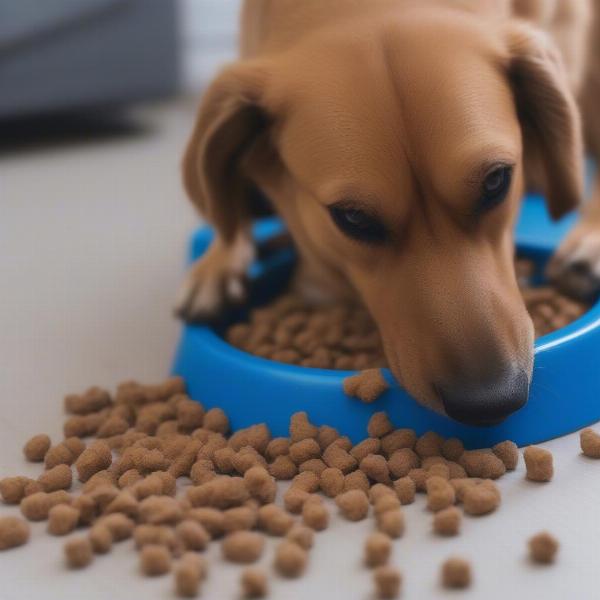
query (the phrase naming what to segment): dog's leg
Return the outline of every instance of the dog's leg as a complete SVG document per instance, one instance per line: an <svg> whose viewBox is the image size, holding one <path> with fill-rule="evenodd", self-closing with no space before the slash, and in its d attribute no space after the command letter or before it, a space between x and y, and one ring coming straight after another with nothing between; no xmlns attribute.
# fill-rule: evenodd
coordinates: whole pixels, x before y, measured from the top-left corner
<svg viewBox="0 0 600 600"><path fill-rule="evenodd" d="M179 292L175 307L176 314L185 320L191 322L211 319L224 312L227 307L243 303L246 298L246 272L255 256L255 247L248 228L241 228L230 243L225 243L221 237L217 235L204 255L192 265Z"/></svg>
<svg viewBox="0 0 600 600"><path fill-rule="evenodd" d="M582 210L581 220L567 236L548 265L547 272L548 278L566 292L584 300L592 300L600 294L600 175L598 175L595 182L593 196Z"/></svg>

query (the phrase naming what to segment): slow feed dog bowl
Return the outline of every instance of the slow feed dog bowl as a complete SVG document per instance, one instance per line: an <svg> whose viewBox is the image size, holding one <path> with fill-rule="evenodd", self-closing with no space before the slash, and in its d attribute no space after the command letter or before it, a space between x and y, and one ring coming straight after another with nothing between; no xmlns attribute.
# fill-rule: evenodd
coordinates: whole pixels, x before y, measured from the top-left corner
<svg viewBox="0 0 600 600"><path fill-rule="evenodd" d="M534 374L528 404L499 425L488 428L465 426L421 406L396 384L388 370L383 370L391 388L372 404L368 405L344 395L341 382L353 372L316 369L279 363L251 355L228 344L221 336L219 326L185 326L172 370L186 379L191 397L209 407L220 406L228 415L234 430L265 421L274 436L287 436L290 415L298 411L306 411L313 423L333 426L356 442L366 437L366 426L371 414L385 410L396 427L412 428L419 434L431 429L446 437L457 436L469 447L487 447L505 439L514 440L519 446L536 443L577 430L600 419L600 301L576 322L536 340ZM575 220L571 216L557 223L550 222L541 196L530 196L525 199L516 231L516 238L519 254L534 260L541 271L543 265ZM283 250L257 261L250 269L250 279L255 283L254 304L261 304L281 290L288 278L293 260L291 250ZM281 225L275 218L256 223L254 236L262 244L281 231ZM191 259L199 258L209 245L213 232L208 228L201 228L192 240Z"/></svg>

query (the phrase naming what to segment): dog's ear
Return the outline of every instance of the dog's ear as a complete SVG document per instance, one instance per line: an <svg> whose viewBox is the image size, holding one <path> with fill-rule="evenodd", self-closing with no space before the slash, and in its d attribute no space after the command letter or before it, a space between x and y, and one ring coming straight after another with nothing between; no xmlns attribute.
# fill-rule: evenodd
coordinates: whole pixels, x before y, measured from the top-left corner
<svg viewBox="0 0 600 600"><path fill-rule="evenodd" d="M523 133L524 155L526 163L533 157L541 172L541 181L537 181L546 197L549 211L553 218L558 218L578 205L582 199L584 186L584 175L583 170L584 158L580 114L574 97L569 88L568 79L559 54L546 35L524 24L512 24L506 32L509 55L509 76Z"/></svg>
<svg viewBox="0 0 600 600"><path fill-rule="evenodd" d="M206 219L214 225L224 241L231 240L239 227L249 216L249 198L251 184L243 172L242 161L251 148L266 131L270 119L263 105L263 95L267 78L267 66L250 61L241 61L224 69L207 90L200 105L195 126L184 155L183 164L183 178L188 195Z"/></svg>

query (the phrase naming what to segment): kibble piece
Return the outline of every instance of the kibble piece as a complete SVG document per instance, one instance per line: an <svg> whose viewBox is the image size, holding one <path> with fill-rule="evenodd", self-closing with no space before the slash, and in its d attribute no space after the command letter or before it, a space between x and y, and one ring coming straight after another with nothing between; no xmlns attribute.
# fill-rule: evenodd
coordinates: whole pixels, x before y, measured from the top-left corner
<svg viewBox="0 0 600 600"><path fill-rule="evenodd" d="M201 507L187 510L185 514L187 519L192 519L198 522L205 528L212 538L220 537L225 531L225 516L223 512L214 508L208 507Z"/></svg>
<svg viewBox="0 0 600 600"><path fill-rule="evenodd" d="M93 526L90 530L88 537L94 552L98 554L104 554L110 551L113 541L112 535L109 529L103 524L100 523Z"/></svg>
<svg viewBox="0 0 600 600"><path fill-rule="evenodd" d="M294 524L294 518L285 510L279 506L272 503L260 507L258 510L258 527L271 535L282 536L288 532Z"/></svg>
<svg viewBox="0 0 600 600"><path fill-rule="evenodd" d="M549 533L544 531L537 534L530 538L528 544L530 557L532 561L542 564L548 564L553 562L557 553L559 548L559 544L555 537Z"/></svg>
<svg viewBox="0 0 600 600"><path fill-rule="evenodd" d="M395 539L403 535L405 528L405 524L404 513L399 508L397 509L388 510L378 515L377 516L377 526L379 531L386 534L390 537Z"/></svg>
<svg viewBox="0 0 600 600"><path fill-rule="evenodd" d="M396 450L404 448L413 449L417 439L416 433L412 429L408 429L397 429L388 434L381 439L381 450L386 456L390 457Z"/></svg>
<svg viewBox="0 0 600 600"><path fill-rule="evenodd" d="M311 496L304 502L302 510L302 518L305 525L317 531L321 531L327 528L329 521L329 512L319 496Z"/></svg>
<svg viewBox="0 0 600 600"><path fill-rule="evenodd" d="M18 504L25 496L25 489L30 480L28 478L21 476L14 477L8 477L0 480L0 494L4 502L8 504Z"/></svg>
<svg viewBox="0 0 600 600"><path fill-rule="evenodd" d="M102 524L108 528L112 535L113 541L117 542L125 540L131 537L134 532L136 527L134 521L125 515L117 513L104 516L96 523Z"/></svg>
<svg viewBox="0 0 600 600"><path fill-rule="evenodd" d="M112 454L108 445L102 442L96 442L84 450L74 463L77 470L80 481L85 482L89 480L95 473L110 467L112 460Z"/></svg>
<svg viewBox="0 0 600 600"><path fill-rule="evenodd" d="M345 378L343 382L343 388L346 395L357 398L366 403L371 403L378 399L389 387L380 369L376 368L364 370L357 374Z"/></svg>
<svg viewBox="0 0 600 600"><path fill-rule="evenodd" d="M416 490L418 492L422 492L426 491L426 482L429 476L428 472L425 469L419 468L409 470L408 477L412 479L415 484Z"/></svg>
<svg viewBox="0 0 600 600"><path fill-rule="evenodd" d="M321 425L319 429L317 440L320 446L323 451L332 443L340 437L339 432L335 428L325 425Z"/></svg>
<svg viewBox="0 0 600 600"><path fill-rule="evenodd" d="M452 461L448 461L446 465L448 469L448 479L459 479L466 478L467 474L465 470L461 465L457 463Z"/></svg>
<svg viewBox="0 0 600 600"><path fill-rule="evenodd" d="M297 544L306 550L312 548L314 541L314 530L311 528L300 524L296 524L286 533L286 539Z"/></svg>
<svg viewBox="0 0 600 600"><path fill-rule="evenodd" d="M374 532L367 537L364 548L365 556L365 564L370 567L377 567L386 564L390 556L392 548L392 543L390 538L386 535L380 532Z"/></svg>
<svg viewBox="0 0 600 600"><path fill-rule="evenodd" d="M393 426L389 419L388 415L384 412L377 412L372 415L368 423L367 428L368 433L371 438L382 438L393 431Z"/></svg>
<svg viewBox="0 0 600 600"><path fill-rule="evenodd" d="M336 443L335 442L327 448L323 454L323 460L328 467L338 468L342 473L346 474L353 470L357 467L357 462L354 457Z"/></svg>
<svg viewBox="0 0 600 600"><path fill-rule="evenodd" d="M464 451L464 446L461 440L457 438L449 438L443 442L441 449L442 456L450 461L458 461L460 457Z"/></svg>
<svg viewBox="0 0 600 600"><path fill-rule="evenodd" d="M48 516L48 532L53 535L65 535L73 531L79 522L80 513L78 509L64 504L60 504L50 508Z"/></svg>
<svg viewBox="0 0 600 600"><path fill-rule="evenodd" d="M551 480L553 476L553 457L550 451L536 446L530 446L523 452L526 468L526 476L528 480L539 482L547 482Z"/></svg>
<svg viewBox="0 0 600 600"><path fill-rule="evenodd" d="M428 457L441 455L442 448L444 440L439 434L429 431L418 438L415 444L415 451L421 459Z"/></svg>
<svg viewBox="0 0 600 600"><path fill-rule="evenodd" d="M395 598L399 595L402 582L402 578L400 572L395 568L388 566L381 566L376 568L373 574L377 597L383 599L391 599Z"/></svg>
<svg viewBox="0 0 600 600"><path fill-rule="evenodd" d="M52 468L59 464L65 464L70 465L74 462L75 458L70 449L63 443L62 443L50 448L46 453L44 459L45 467L48 469Z"/></svg>
<svg viewBox="0 0 600 600"><path fill-rule="evenodd" d="M306 412L298 412L293 414L290 420L289 433L291 442L294 443L309 438L316 438L319 431L317 427L310 423Z"/></svg>
<svg viewBox="0 0 600 600"><path fill-rule="evenodd" d="M276 457L289 454L290 443L289 438L279 437L277 438L273 438L269 443L265 451L265 457L270 460L274 460Z"/></svg>
<svg viewBox="0 0 600 600"><path fill-rule="evenodd" d="M433 520L433 529L435 533L445 536L453 536L459 533L462 519L460 510L453 506L449 507L441 510L436 513Z"/></svg>
<svg viewBox="0 0 600 600"><path fill-rule="evenodd" d="M394 490L387 485L381 483L377 483L370 487L368 494L370 503L374 505L382 498L386 496L395 496Z"/></svg>
<svg viewBox="0 0 600 600"><path fill-rule="evenodd" d="M320 488L328 497L335 497L343 491L344 485L344 475L340 469L330 467L323 470L320 477Z"/></svg>
<svg viewBox="0 0 600 600"><path fill-rule="evenodd" d="M289 450L290 458L298 465L310 459L321 457L321 449L317 441L312 438L306 438L290 445Z"/></svg>
<svg viewBox="0 0 600 600"><path fill-rule="evenodd" d="M345 518L351 521L358 521L363 519L367 516L369 508L369 501L366 493L362 490L354 489L345 492L337 496L335 500L340 511Z"/></svg>
<svg viewBox="0 0 600 600"><path fill-rule="evenodd" d="M84 537L70 539L65 543L64 552L67 564L70 568L83 568L90 564L93 558L93 550L90 541Z"/></svg>
<svg viewBox="0 0 600 600"><path fill-rule="evenodd" d="M503 462L507 470L514 470L518 463L519 454L517 445L513 442L509 440L504 441L493 446L492 450L497 457Z"/></svg>
<svg viewBox="0 0 600 600"><path fill-rule="evenodd" d="M73 457L73 460L76 460L81 454L85 450L86 446L84 442L80 438L76 437L67 437L61 444L70 451ZM47 469L51 466L46 465Z"/></svg>
<svg viewBox="0 0 600 600"><path fill-rule="evenodd" d="M21 518L10 516L0 517L0 550L3 550L23 545L29 540L30 532L29 524Z"/></svg>
<svg viewBox="0 0 600 600"><path fill-rule="evenodd" d="M275 457L274 461L268 467L270 474L277 480L290 480L297 474L298 468L288 455L282 455Z"/></svg>
<svg viewBox="0 0 600 600"><path fill-rule="evenodd" d="M217 407L209 410L205 413L202 426L206 429L219 433L224 435L228 433L230 426L228 417L223 411L223 410Z"/></svg>
<svg viewBox="0 0 600 600"><path fill-rule="evenodd" d="M498 489L492 481L488 480L484 483L466 486L463 493L463 502L464 510L467 514L474 515L480 515L487 514L493 511L499 506L501 497Z"/></svg>
<svg viewBox="0 0 600 600"><path fill-rule="evenodd" d="M274 567L283 577L294 578L300 576L305 570L308 558L306 550L297 544L293 542L285 540L278 545L275 551Z"/></svg>
<svg viewBox="0 0 600 600"><path fill-rule="evenodd" d="M62 489L65 490L70 488L72 484L72 472L70 466L65 464L61 464L46 471L38 478L38 482L43 486L44 491L51 492Z"/></svg>
<svg viewBox="0 0 600 600"><path fill-rule="evenodd" d="M306 471L299 474L293 479L292 486L303 490L307 492L312 493L318 491L320 478L314 473L310 471Z"/></svg>
<svg viewBox="0 0 600 600"><path fill-rule="evenodd" d="M256 465L247 470L244 474L244 482L251 496L264 504L270 503L274 501L277 491L276 481L263 466Z"/></svg>
<svg viewBox="0 0 600 600"><path fill-rule="evenodd" d="M389 458L388 463L389 470L393 477L399 478L404 477L413 469L419 468L420 464L420 460L416 453L411 448L401 448L394 451Z"/></svg>
<svg viewBox="0 0 600 600"><path fill-rule="evenodd" d="M127 420L117 415L113 415L107 419L98 429L96 433L96 438L108 438L125 433L129 428L129 424Z"/></svg>
<svg viewBox="0 0 600 600"><path fill-rule="evenodd" d="M373 511L376 516L378 516L385 512L389 510L395 510L400 508L401 504L398 498L395 493L391 492L378 498L373 505Z"/></svg>
<svg viewBox="0 0 600 600"><path fill-rule="evenodd" d="M444 464L436 463L426 469L428 476L428 478L434 476L438 476L444 479L449 480L450 476L450 470L448 465Z"/></svg>
<svg viewBox="0 0 600 600"><path fill-rule="evenodd" d="M188 552L183 555L176 568L174 573L176 593L179 597L188 598L192 598L197 596L201 582L205 574L205 567L203 558L191 552Z"/></svg>
<svg viewBox="0 0 600 600"><path fill-rule="evenodd" d="M148 544L143 546L140 552L140 566L142 573L148 576L158 576L167 573L171 567L171 556L169 551L165 546L157 544Z"/></svg>
<svg viewBox="0 0 600 600"><path fill-rule="evenodd" d="M139 505L139 517L141 522L158 525L163 524L173 524L179 521L182 516L182 511L180 503L176 499L165 496L150 496L142 501Z"/></svg>
<svg viewBox="0 0 600 600"><path fill-rule="evenodd" d="M240 581L241 583L243 598L262 598L266 596L268 592L268 580L266 574L262 569L254 568L248 568L242 572Z"/></svg>
<svg viewBox="0 0 600 600"><path fill-rule="evenodd" d="M239 477L222 476L211 480L200 486L188 488L187 493L187 498L191 503L193 507L204 506L211 506L215 508L225 509L240 505L249 499L250 496L243 479Z"/></svg>
<svg viewBox="0 0 600 600"><path fill-rule="evenodd" d="M600 435L590 428L586 428L580 432L580 446L583 454L588 457L593 458L600 458Z"/></svg>
<svg viewBox="0 0 600 600"><path fill-rule="evenodd" d="M38 492L24 498L20 504L20 509L23 515L29 520L34 521L38 521L46 519L51 508L58 504L67 504L71 501L68 493L62 490L50 493L42 492Z"/></svg>
<svg viewBox="0 0 600 600"><path fill-rule="evenodd" d="M445 478L433 475L426 480L427 500L427 506L429 510L436 512L445 508L453 504L456 501L454 488Z"/></svg>
<svg viewBox="0 0 600 600"><path fill-rule="evenodd" d="M204 550L210 541L210 536L204 527L197 522L191 519L187 519L179 523L176 527L176 533L177 537L182 543L187 550L200 551Z"/></svg>
<svg viewBox="0 0 600 600"><path fill-rule="evenodd" d="M350 454L360 463L360 461L370 454L378 454L381 448L381 443L380 439L376 438L367 438L355 446L350 450Z"/></svg>
<svg viewBox="0 0 600 600"><path fill-rule="evenodd" d="M221 545L223 558L229 561L239 563L252 563L259 559L264 549L264 537L259 533L248 531L239 531L226 535Z"/></svg>
<svg viewBox="0 0 600 600"><path fill-rule="evenodd" d="M242 530L250 530L255 527L258 519L258 515L256 506L241 506L228 509L223 512L224 517L223 528L224 533ZM254 499L248 502L255 502Z"/></svg>
<svg viewBox="0 0 600 600"><path fill-rule="evenodd" d="M444 562L442 566L441 573L442 584L445 588L454 589L460 589L468 587L471 582L471 568L469 562L464 559L457 557L451 557Z"/></svg>
<svg viewBox="0 0 600 600"><path fill-rule="evenodd" d="M165 526L147 525L139 525L134 528L133 535L136 548L140 549L149 544L157 544L165 546L170 549L174 549L177 544L177 539L174 531L172 528Z"/></svg>
<svg viewBox="0 0 600 600"><path fill-rule="evenodd" d="M390 474L388 464L386 460L382 455L374 454L370 454L360 461L360 468L370 480L381 483L390 483Z"/></svg>
<svg viewBox="0 0 600 600"><path fill-rule="evenodd" d="M352 490L361 490L365 493L368 494L370 488L370 484L368 478L362 470L357 470L346 475L344 481L344 486L343 493Z"/></svg>
<svg viewBox="0 0 600 600"><path fill-rule="evenodd" d="M51 441L48 435L44 434L38 434L29 439L23 448L23 452L27 460L31 462L39 462L43 461L45 456L51 445Z"/></svg>
<svg viewBox="0 0 600 600"><path fill-rule="evenodd" d="M292 485L285 491L283 498L285 509L292 514L297 514L301 513L304 503L310 496L309 492Z"/></svg>
<svg viewBox="0 0 600 600"><path fill-rule="evenodd" d="M465 470L470 477L474 477L488 479L497 479L506 472L506 468L502 460L492 453L480 451L465 451L459 460L460 464Z"/></svg>

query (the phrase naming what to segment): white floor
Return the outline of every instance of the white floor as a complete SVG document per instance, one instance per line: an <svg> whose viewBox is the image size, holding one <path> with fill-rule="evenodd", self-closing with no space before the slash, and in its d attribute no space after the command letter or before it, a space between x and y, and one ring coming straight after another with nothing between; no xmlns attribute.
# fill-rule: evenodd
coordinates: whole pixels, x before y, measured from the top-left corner
<svg viewBox="0 0 600 600"><path fill-rule="evenodd" d="M175 286L180 279L186 238L196 221L182 194L178 172L179 157L192 121L191 107L186 102L149 109L141 117L152 125L149 134L0 154L0 476L39 471L22 460L21 445L31 434L46 431L58 439L62 423L61 404L63 394L95 383L110 386L127 377L153 381L167 374L179 329L169 313ZM395 544L393 562L404 572L404 598L424 599L450 597L497 599L585 599L599 597L600 463L581 458L576 435L546 444L555 454L556 478L550 485L524 482L522 468L500 481L504 502L496 515L465 521L463 534L455 539L437 539L430 532L430 518L421 501L407 509L407 534ZM29 545L0 555L0 600L64 600L83 597L89 600L167 599L173 596L171 578L146 579L138 575L136 557L129 542L122 543L110 556L98 558L90 569L76 573L67 572L62 563L62 540L46 536L43 523L35 525ZM272 598L282 599L366 600L372 597L370 574L361 564L362 541L372 526L371 520L351 525L334 516L330 528L319 535L306 576L290 583L272 577ZM211 549L211 572L201 597L214 600L239 599L237 578L240 568L220 562L217 548ZM472 560L476 580L468 592L446 593L438 585L438 568L444 557L460 554ZM550 529L563 543L556 566L535 568L525 559L526 538L542 529ZM272 543L262 562L268 567L272 556ZM16 513L14 508L0 507L0 515Z"/></svg>

